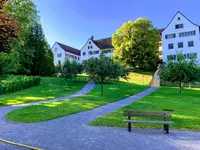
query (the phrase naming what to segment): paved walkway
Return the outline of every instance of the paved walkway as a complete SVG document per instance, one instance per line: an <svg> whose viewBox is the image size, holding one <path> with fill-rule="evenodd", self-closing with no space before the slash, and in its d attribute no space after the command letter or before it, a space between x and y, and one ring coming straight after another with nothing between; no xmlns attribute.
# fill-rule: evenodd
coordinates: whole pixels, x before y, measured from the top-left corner
<svg viewBox="0 0 200 150"><path fill-rule="evenodd" d="M108 104L89 111L87 111L75 114L44 122L27 124L21 123L10 123L3 120L0 121L0 137L4 139L25 144L36 147L49 150L117 150L146 150L144 149L153 150L168 150L189 149L200 150L200 132L170 130L170 134L167 135L163 133L163 130L157 129L134 129L131 133L125 128L101 127L94 127L85 125L98 117L109 113L140 99L145 96L156 90L158 88L153 87L123 100ZM6 144L0 143L0 149L22 149ZM1 112L0 117L4 117Z"/></svg>

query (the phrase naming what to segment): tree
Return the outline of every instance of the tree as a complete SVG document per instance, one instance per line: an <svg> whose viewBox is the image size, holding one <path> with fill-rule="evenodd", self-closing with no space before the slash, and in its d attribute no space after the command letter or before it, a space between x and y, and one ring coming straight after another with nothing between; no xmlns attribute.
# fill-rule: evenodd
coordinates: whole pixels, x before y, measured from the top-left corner
<svg viewBox="0 0 200 150"><path fill-rule="evenodd" d="M10 52L11 50L11 46L10 42L13 40L16 40L18 38L17 33L18 31L19 33L19 27L16 23L17 19L13 19L9 17L9 15L5 12L4 8L7 1L8 0L1 0L0 3L0 52Z"/></svg>
<svg viewBox="0 0 200 150"><path fill-rule="evenodd" d="M112 45L115 47L114 56L116 58L125 64L125 65L145 71L150 71L154 70L157 66L159 59L158 50L160 38L160 36L159 32L153 25L150 21L144 18L139 18L133 22L129 21L123 24L122 27L117 30L115 34L113 34L112 39Z"/></svg>
<svg viewBox="0 0 200 150"><path fill-rule="evenodd" d="M62 76L66 78L66 79L71 78L75 78L76 81L76 78L77 74L81 74L83 70L83 66L82 64L78 64L74 59L71 63L69 59L66 59L62 67Z"/></svg>
<svg viewBox="0 0 200 150"><path fill-rule="evenodd" d="M172 61L168 62L161 73L160 77L162 81L166 81L178 84L179 86L179 91L181 95L182 91L182 90L184 83L193 83L200 80L200 68L196 65L194 60L185 60L183 55L182 54L178 54L177 57L177 61Z"/></svg>
<svg viewBox="0 0 200 150"><path fill-rule="evenodd" d="M112 59L105 56L106 55L101 54L100 57L101 58L91 58L86 61L84 65L85 67L86 73L89 75L90 79L97 81L101 84L101 95L103 95L103 85L106 79L119 79L120 76L122 76L122 70L119 65L115 63Z"/></svg>

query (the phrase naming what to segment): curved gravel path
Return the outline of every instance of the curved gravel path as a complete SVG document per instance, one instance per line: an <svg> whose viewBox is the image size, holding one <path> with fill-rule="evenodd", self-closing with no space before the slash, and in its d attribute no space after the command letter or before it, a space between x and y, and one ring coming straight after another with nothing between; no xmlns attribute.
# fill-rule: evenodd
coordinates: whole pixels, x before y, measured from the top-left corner
<svg viewBox="0 0 200 150"><path fill-rule="evenodd" d="M94 120L98 117L114 111L131 103L138 100L156 90L155 86L144 91L132 96L119 101L102 106L95 109L67 116L44 122L27 124L21 123L10 123L0 120L0 136L1 138L15 142L21 143L40 148L50 150L118 150L146 150L144 149L153 150L176 150L181 149L200 150L200 133L198 132L186 131L170 130L170 134L167 135L163 133L163 130L157 129L135 129L134 128L132 132L128 132L126 128L100 127L95 127L87 126L88 123ZM23 149L2 143L0 143L0 149ZM0 117L4 116L1 112ZM2 113L2 107L1 110Z"/></svg>

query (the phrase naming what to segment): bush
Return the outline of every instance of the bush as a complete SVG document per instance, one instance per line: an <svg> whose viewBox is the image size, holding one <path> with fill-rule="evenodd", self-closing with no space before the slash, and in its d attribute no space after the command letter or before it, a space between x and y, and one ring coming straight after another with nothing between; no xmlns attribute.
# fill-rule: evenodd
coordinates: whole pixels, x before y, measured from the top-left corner
<svg viewBox="0 0 200 150"><path fill-rule="evenodd" d="M26 89L31 87L36 86L40 84L40 77L38 76L9 76L9 77L1 81L0 82L0 93L2 94L11 93L9 92L14 92Z"/></svg>

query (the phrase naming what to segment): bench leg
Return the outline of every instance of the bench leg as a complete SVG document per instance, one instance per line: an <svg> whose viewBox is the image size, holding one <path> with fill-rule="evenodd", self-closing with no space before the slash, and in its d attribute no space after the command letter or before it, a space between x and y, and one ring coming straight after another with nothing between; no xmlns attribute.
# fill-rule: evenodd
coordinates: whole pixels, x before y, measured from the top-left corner
<svg viewBox="0 0 200 150"><path fill-rule="evenodd" d="M131 132L131 123L128 123L128 131Z"/></svg>
<svg viewBox="0 0 200 150"><path fill-rule="evenodd" d="M166 132L166 124L164 124L164 132Z"/></svg>
<svg viewBox="0 0 200 150"><path fill-rule="evenodd" d="M166 134L170 133L169 132L169 125L167 123L166 128Z"/></svg>

